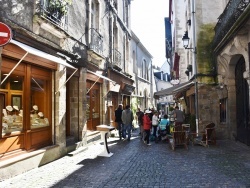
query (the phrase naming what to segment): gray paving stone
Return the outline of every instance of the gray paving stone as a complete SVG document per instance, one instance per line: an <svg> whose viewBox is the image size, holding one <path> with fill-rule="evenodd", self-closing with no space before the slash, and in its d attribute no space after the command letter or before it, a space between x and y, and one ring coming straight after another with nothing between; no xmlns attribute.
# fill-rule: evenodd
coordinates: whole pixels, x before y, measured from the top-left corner
<svg viewBox="0 0 250 188"><path fill-rule="evenodd" d="M172 152L167 143L154 143L153 141L151 146L146 146L140 139L137 132L134 132L131 141L120 141L117 137L108 139L110 151L115 154L111 157L98 157L98 155L104 148L102 144L97 142L89 146L88 149L71 157L66 156L58 160L43 166L7 180L0 183L0 187L17 188L46 188L50 187L57 188L110 188L115 187L134 188L159 188L163 187L172 188L180 187L193 188L239 188L250 187L250 148L240 143L227 140L219 140L217 146L212 146L208 148L196 145L194 146L190 145L188 150L181 147Z"/></svg>

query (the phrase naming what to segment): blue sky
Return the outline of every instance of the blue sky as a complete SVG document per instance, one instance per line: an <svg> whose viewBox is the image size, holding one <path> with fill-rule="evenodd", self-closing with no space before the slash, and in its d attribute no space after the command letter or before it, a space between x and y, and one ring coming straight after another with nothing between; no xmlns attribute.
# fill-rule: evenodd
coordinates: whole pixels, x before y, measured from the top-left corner
<svg viewBox="0 0 250 188"><path fill-rule="evenodd" d="M153 64L161 67L166 60L165 55L165 33L164 18L168 16L168 0L132 0L131 3L131 27L134 33L135 33L142 43L153 57Z"/></svg>

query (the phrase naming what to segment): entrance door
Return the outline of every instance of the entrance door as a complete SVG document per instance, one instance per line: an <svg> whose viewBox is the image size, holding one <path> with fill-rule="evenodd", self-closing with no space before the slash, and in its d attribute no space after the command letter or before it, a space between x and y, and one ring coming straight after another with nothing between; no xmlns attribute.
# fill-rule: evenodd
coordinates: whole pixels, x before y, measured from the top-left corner
<svg viewBox="0 0 250 188"><path fill-rule="evenodd" d="M237 131L237 139L242 142L248 145L250 145L250 127L248 123L249 119L249 91L249 87L247 81L243 78L243 74L246 70L245 65L245 61L243 57L242 56L236 66L235 73L236 96L236 107L237 111L236 111Z"/></svg>
<svg viewBox="0 0 250 188"><path fill-rule="evenodd" d="M87 104L88 108L87 113L87 129L90 130L96 130L96 126L100 124L100 93L99 95L100 89L100 84L96 83L94 85L94 82L88 81L87 84L87 90L89 90L89 92L87 94Z"/></svg>

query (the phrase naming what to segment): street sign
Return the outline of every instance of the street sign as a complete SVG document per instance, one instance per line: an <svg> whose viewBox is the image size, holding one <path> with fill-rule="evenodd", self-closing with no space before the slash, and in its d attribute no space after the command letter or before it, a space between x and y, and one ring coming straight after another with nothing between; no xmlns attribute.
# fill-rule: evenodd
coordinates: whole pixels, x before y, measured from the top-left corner
<svg viewBox="0 0 250 188"><path fill-rule="evenodd" d="M0 46L3 46L7 44L11 40L12 36L12 32L10 28L5 24L1 22L0 23Z"/></svg>

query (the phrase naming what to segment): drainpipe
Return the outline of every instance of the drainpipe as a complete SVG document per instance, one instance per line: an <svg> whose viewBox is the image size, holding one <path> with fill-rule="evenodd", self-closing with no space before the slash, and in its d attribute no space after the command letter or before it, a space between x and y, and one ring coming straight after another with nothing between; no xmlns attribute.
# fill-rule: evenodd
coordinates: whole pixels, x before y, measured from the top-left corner
<svg viewBox="0 0 250 188"><path fill-rule="evenodd" d="M192 37L194 48L193 58L192 59L194 67L195 81L195 103L196 119L196 132L198 136L199 128L199 117L198 100L198 85L197 74L198 68L196 58L197 53L196 44L196 28L195 23L196 25L195 18L195 0L192 0L192 5L191 10L192 14L191 19L192 20L191 22L193 27L192 30Z"/></svg>

